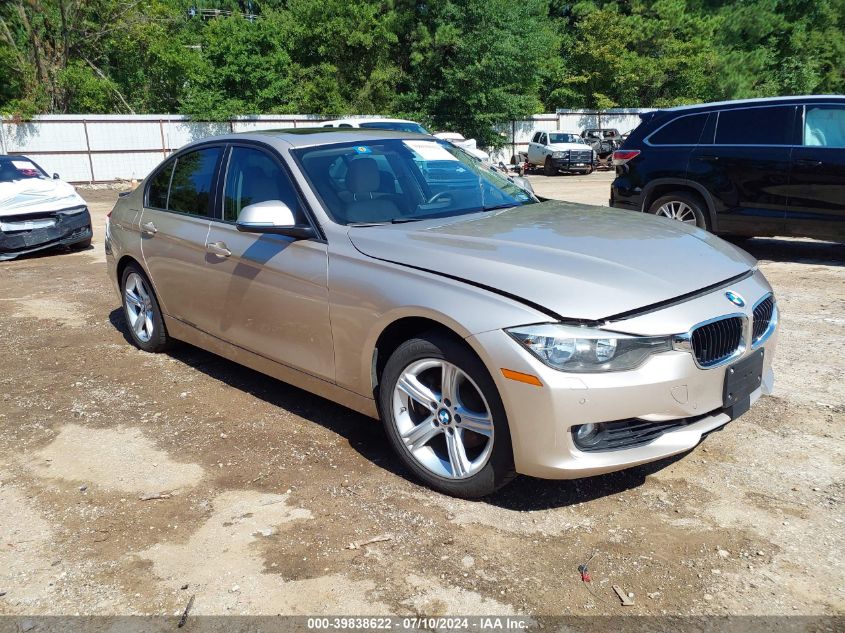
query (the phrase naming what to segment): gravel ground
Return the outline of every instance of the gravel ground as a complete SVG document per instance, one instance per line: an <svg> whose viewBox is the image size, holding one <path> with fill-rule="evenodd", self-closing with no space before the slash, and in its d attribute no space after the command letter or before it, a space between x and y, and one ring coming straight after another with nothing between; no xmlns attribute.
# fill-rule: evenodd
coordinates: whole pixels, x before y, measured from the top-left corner
<svg viewBox="0 0 845 633"><path fill-rule="evenodd" d="M163 355L148 355L129 345L117 299L105 275L101 225L116 196L114 191L84 191L95 217L95 246L89 251L47 253L0 264L0 351L5 367L0 383L0 614L174 614L195 594L193 614L621 614L842 614L845 609L845 536L843 508L845 461L845 247L806 240L753 240L747 243L774 287L783 310L775 394L683 457L615 474L567 483L521 478L492 498L474 502L454 500L416 485L392 455L379 425L346 409L187 345ZM530 178L541 194L601 204L607 200L608 173L583 177ZM634 606L621 608L611 584L634 594ZM577 565L591 558L592 584L582 584Z"/></svg>

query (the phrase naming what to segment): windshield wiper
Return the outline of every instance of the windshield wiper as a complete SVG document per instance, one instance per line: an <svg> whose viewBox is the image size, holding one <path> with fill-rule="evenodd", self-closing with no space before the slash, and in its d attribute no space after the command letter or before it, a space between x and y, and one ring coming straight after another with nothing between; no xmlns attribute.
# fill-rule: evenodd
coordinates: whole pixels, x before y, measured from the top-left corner
<svg viewBox="0 0 845 633"><path fill-rule="evenodd" d="M389 223L385 221L374 221L372 222L353 222L347 223L347 226L354 227L362 227L377 226L381 226Z"/></svg>

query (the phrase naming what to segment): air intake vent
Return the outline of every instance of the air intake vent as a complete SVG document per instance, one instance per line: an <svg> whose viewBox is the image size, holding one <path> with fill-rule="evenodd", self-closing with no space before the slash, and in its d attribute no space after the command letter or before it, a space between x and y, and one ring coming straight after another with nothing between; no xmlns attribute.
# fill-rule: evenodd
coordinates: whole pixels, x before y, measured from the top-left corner
<svg viewBox="0 0 845 633"><path fill-rule="evenodd" d="M754 307L753 314L753 334L752 343L756 343L762 339L767 332L772 322L772 318L774 313L774 298L770 295Z"/></svg>
<svg viewBox="0 0 845 633"><path fill-rule="evenodd" d="M703 367L713 367L733 357L737 352L741 350L744 318L740 317L726 317L698 327L692 332L691 341L692 348L699 365Z"/></svg>

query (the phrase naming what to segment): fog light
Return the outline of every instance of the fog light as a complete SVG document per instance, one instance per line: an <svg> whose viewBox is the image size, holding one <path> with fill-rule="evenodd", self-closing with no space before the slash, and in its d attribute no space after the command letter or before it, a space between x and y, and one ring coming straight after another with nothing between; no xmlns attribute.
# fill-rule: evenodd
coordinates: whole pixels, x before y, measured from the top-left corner
<svg viewBox="0 0 845 633"><path fill-rule="evenodd" d="M601 425L599 424L588 423L574 427L573 432L575 443L580 446L591 446L598 442L599 438L599 432L601 429Z"/></svg>

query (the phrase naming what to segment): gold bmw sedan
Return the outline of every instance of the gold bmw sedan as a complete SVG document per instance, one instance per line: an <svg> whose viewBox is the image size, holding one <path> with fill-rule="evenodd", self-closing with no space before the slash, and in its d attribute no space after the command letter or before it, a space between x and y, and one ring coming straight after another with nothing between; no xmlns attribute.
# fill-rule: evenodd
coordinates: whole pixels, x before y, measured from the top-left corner
<svg viewBox="0 0 845 633"><path fill-rule="evenodd" d="M772 388L778 309L770 287L750 255L700 229L654 216L539 199L529 190L443 140L412 133L317 128L241 134L211 138L184 147L159 165L137 189L119 199L105 227L108 271L120 298L133 341L146 352L163 352L175 339L188 342L383 421L388 440L409 470L428 485L447 494L470 498L491 494L519 473L546 478L576 478L614 471L685 452L741 414Z"/></svg>

